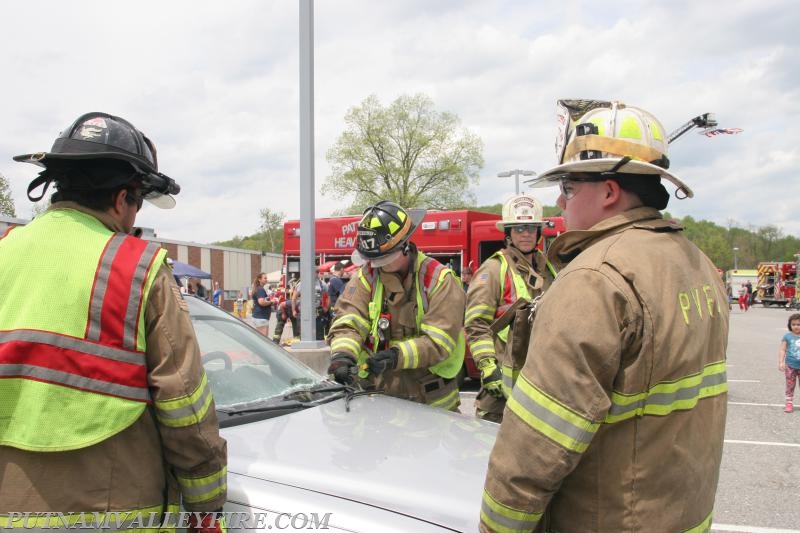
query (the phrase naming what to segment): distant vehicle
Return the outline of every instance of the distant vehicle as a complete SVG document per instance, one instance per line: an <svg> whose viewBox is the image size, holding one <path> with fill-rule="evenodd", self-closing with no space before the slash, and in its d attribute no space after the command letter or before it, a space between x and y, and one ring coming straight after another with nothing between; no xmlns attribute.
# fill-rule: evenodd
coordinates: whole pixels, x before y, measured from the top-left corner
<svg viewBox="0 0 800 533"><path fill-rule="evenodd" d="M330 381L289 356L288 352L227 313L195 297L185 296L214 398L222 434L228 445L228 500L223 509L238 519L228 523L228 531L279 529L314 529L313 525L324 526L326 531L404 532L477 531L484 482L489 456L499 426L473 417L374 393L364 394Z"/></svg>
<svg viewBox="0 0 800 533"><path fill-rule="evenodd" d="M757 288L759 301L766 307L773 306L785 307L796 301L796 286L797 262L760 262L757 270L758 276Z"/></svg>
<svg viewBox="0 0 800 533"><path fill-rule="evenodd" d="M733 304L738 300L739 290L740 286L749 280L753 288L754 298L756 298L755 294L758 284L758 270L754 269L733 269L727 271L725 275L725 281L731 290L730 300Z"/></svg>

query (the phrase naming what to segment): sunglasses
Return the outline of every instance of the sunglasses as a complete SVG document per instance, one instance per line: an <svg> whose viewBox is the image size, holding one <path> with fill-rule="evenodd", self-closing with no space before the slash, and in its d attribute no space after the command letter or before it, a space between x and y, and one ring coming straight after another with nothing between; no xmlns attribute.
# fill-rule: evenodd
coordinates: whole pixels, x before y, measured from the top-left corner
<svg viewBox="0 0 800 533"><path fill-rule="evenodd" d="M532 224L524 224L512 226L512 231L517 234L528 233L536 233L539 227L538 225Z"/></svg>

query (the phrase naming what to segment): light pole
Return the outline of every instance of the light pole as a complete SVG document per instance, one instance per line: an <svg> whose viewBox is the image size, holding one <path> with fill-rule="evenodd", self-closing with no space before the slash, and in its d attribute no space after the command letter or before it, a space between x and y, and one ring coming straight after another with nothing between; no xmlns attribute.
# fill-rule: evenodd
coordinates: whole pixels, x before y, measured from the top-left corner
<svg viewBox="0 0 800 533"><path fill-rule="evenodd" d="M737 247L733 247L734 261L734 270L738 270L738 258L737 254L739 250L739 248Z"/></svg>
<svg viewBox="0 0 800 533"><path fill-rule="evenodd" d="M519 181L520 175L527 176L536 176L537 172L530 170L515 169L510 171L501 172L497 174L498 177L503 178L515 176L516 184L516 194L519 194L520 190Z"/></svg>

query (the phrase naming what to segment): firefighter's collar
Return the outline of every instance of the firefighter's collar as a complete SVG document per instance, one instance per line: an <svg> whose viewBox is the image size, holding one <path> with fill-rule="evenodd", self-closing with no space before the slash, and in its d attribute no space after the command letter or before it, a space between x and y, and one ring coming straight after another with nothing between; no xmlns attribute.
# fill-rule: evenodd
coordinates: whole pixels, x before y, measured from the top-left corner
<svg viewBox="0 0 800 533"><path fill-rule="evenodd" d="M664 220L662 215L657 209L649 207L637 207L601 221L587 230L576 230L568 231L559 236L552 242L548 251L548 258L553 262L563 264L569 262L599 238L622 230L632 225L637 227L663 231L683 229L676 222Z"/></svg>

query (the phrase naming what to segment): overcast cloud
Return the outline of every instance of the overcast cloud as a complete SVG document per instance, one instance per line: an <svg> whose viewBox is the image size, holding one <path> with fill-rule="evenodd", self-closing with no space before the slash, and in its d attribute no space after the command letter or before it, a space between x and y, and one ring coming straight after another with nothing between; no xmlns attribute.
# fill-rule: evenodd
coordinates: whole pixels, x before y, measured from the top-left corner
<svg viewBox="0 0 800 533"><path fill-rule="evenodd" d="M497 172L518 168L542 171L554 165L555 101L560 98L618 99L654 113L670 131L702 112L715 112L721 127L743 127L742 134L710 138L689 132L671 146L672 170L695 190L695 199L669 202L670 213L745 227L772 224L800 237L800 181L796 176L800 155L795 129L800 129L800 10L794 0L669 1L592 1L320 0L315 3L315 167L318 186L330 173L324 156L342 130L345 112L373 93L386 105L401 94L427 93L440 111L451 111L483 139L485 164L476 194L480 206L504 201L514 190L514 179L496 179ZM30 0L3 4L4 31L0 32L4 135L0 135L0 171L9 179L19 218L32 214L25 191L37 168L11 161L13 155L49 149L57 134L85 111L102 111L125 117L152 138L158 147L160 170L182 184L176 208L168 212L145 206L136 222L169 239L209 242L257 232L259 209L266 207L299 218L298 2L290 0L70 2ZM325 216L349 203L317 194L316 216ZM547 205L555 204L555 189L532 190Z"/></svg>

